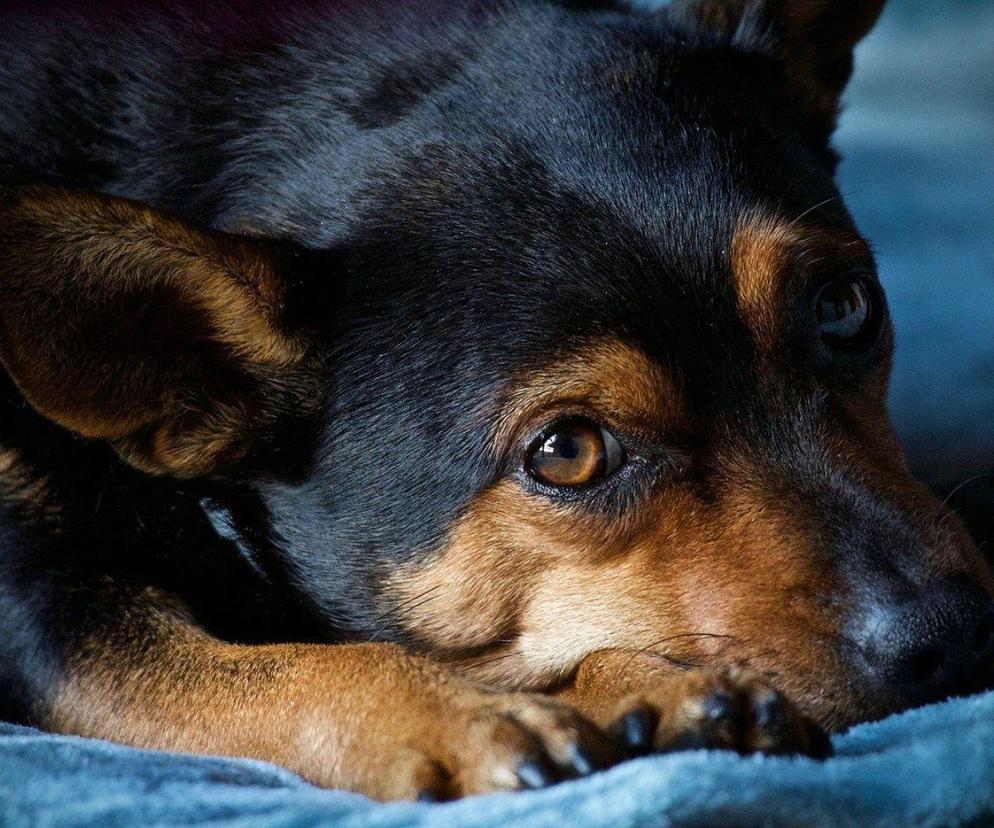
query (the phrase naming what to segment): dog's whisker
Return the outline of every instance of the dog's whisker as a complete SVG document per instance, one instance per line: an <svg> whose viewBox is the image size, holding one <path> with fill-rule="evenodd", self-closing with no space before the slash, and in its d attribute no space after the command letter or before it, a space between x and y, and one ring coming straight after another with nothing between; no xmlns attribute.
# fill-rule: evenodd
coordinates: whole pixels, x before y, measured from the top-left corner
<svg viewBox="0 0 994 828"><path fill-rule="evenodd" d="M421 605L421 600L441 587L441 584L437 584L393 606L388 610L378 615L376 619L379 622L384 620L398 612Z"/></svg>
<svg viewBox="0 0 994 828"><path fill-rule="evenodd" d="M949 504L953 497L966 487L974 483L987 478L994 478L994 472L983 472L971 476L962 481L949 492L942 501L942 506L945 507ZM942 519L948 519L948 515Z"/></svg>
<svg viewBox="0 0 994 828"><path fill-rule="evenodd" d="M994 478L994 472L983 472L964 479L948 493L942 501L941 508L949 507L946 512L940 519L937 525L941 528L945 526L948 521L958 514L953 506L950 505L953 498L965 488L972 485L977 482L990 478ZM981 548L985 547L982 543Z"/></svg>
<svg viewBox="0 0 994 828"><path fill-rule="evenodd" d="M836 195L825 199L815 204L803 211L788 224L791 228L795 227L800 221L816 210L834 201L840 200L840 196Z"/></svg>
<svg viewBox="0 0 994 828"><path fill-rule="evenodd" d="M622 668L622 672L626 672L640 655L648 653L663 659L676 666L687 670L700 665L685 659L680 659L656 648L667 643L678 640L690 638L703 638L741 640L737 636L708 632L684 632L670 635L656 640L635 651L631 657Z"/></svg>
<svg viewBox="0 0 994 828"><path fill-rule="evenodd" d="M696 632L692 633L683 633L672 635L661 641L669 641L684 638L700 637L709 638L718 638L731 639L743 641L740 637L729 634L722 634L706 632Z"/></svg>
<svg viewBox="0 0 994 828"><path fill-rule="evenodd" d="M410 611L425 605L436 597L433 593L440 588L441 584L436 585L404 601L379 615L375 620L379 626L371 633L367 642L371 643L387 629L391 616L404 610Z"/></svg>
<svg viewBox="0 0 994 828"><path fill-rule="evenodd" d="M699 660L695 660L681 659L664 652L653 652L652 654L673 666L683 670L689 670L701 667L703 663Z"/></svg>
<svg viewBox="0 0 994 828"><path fill-rule="evenodd" d="M751 658L771 658L775 659L779 658L780 654L778 650L772 648L768 648L755 653Z"/></svg>
<svg viewBox="0 0 994 828"><path fill-rule="evenodd" d="M515 650L510 652L491 657L481 661L470 662L467 666L473 670L477 670L487 666L507 659L512 657L521 656L522 652L519 650Z"/></svg>

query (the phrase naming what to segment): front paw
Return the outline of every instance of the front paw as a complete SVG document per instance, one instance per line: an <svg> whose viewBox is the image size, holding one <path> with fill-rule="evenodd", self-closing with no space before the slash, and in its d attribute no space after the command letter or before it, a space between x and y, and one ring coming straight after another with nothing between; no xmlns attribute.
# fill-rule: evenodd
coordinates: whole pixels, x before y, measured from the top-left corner
<svg viewBox="0 0 994 828"><path fill-rule="evenodd" d="M694 670L627 696L615 709L608 732L634 753L667 752L697 748L734 750L742 754L802 755L820 759L831 755L832 747L827 735L784 696L755 674L740 671L720 672Z"/></svg>
<svg viewBox="0 0 994 828"><path fill-rule="evenodd" d="M373 794L385 799L417 799L423 801L443 801L470 795L541 788L566 780L580 777L611 766L626 758L625 751L598 728L569 707L546 697L526 694L469 694L442 714L446 720L431 728L432 737L396 753L388 768L383 769L384 788Z"/></svg>

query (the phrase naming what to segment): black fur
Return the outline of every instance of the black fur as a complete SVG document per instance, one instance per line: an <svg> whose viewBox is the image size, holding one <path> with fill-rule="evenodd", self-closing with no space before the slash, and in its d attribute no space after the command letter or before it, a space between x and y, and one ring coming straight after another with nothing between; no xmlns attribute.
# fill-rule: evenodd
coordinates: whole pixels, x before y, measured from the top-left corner
<svg viewBox="0 0 994 828"><path fill-rule="evenodd" d="M828 139L802 123L782 92L784 70L758 47L701 38L656 16L613 11L608 3L328 2L149 7L107 4L77 9L8 6L0 19L0 184L49 183L127 196L211 227L284 239L313 250L311 279L321 282L320 333L329 353L326 401L320 420L282 444L292 463L271 457L252 478L180 485L130 472L106 449L68 436L31 413L9 387L0 410L0 443L25 449L33 466L49 471L71 514L72 534L54 538L34 536L12 517L0 515L0 630L0 679L6 699L32 698L95 614L113 606L84 578L112 579L116 591L152 583L179 593L214 633L242 641L401 637L378 593L382 576L402 560L429 554L473 496L506 471L506 459L489 456L487 418L514 372L603 331L633 341L684 377L692 406L713 421L734 420L758 450L790 455L793 436L811 423L771 424L771 408L755 395L759 367L728 276L728 248L735 220L752 207L797 215L818 203L825 227L851 227L834 185ZM802 412L819 371L807 340L801 335L785 355ZM591 508L621 509L623 494L606 491ZM858 384L864 366L856 365L830 383ZM4 712L30 716L30 704Z"/></svg>

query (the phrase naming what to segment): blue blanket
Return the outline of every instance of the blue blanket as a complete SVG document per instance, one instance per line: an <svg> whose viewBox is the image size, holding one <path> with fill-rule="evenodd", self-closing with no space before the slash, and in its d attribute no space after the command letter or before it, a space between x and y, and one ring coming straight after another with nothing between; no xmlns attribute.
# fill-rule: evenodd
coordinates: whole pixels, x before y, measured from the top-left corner
<svg viewBox="0 0 994 828"><path fill-rule="evenodd" d="M47 735L28 729L0 725L0 825L56 825L143 826L163 824L249 826L513 826L517 828L562 828L688 825L839 825L884 826L994 824L994 692L917 710L874 724L860 726L834 741L838 756L821 764L806 759L742 758L730 753L691 752L632 761L605 773L538 792L495 795L439 805L377 804L359 796L313 788L286 771L260 763L138 751L96 741Z"/></svg>
<svg viewBox="0 0 994 828"><path fill-rule="evenodd" d="M837 758L824 763L692 753L640 760L595 777L536 793L483 798L441 806L377 805L357 796L314 789L287 772L259 763L156 754L0 725L0 825L151 825L155 824L302 825L318 824L391 826L442 825L587 826L757 824L782 825L994 825L994 694L916 711L855 730L836 740ZM990 140L994 130L994 6L990 0L892 0L880 28L860 50L858 73L838 140L847 159L840 170L842 187L861 225L877 245L900 340L891 408L918 470L937 480L994 468L994 354L990 322L994 299L994 226L990 210L994 163Z"/></svg>

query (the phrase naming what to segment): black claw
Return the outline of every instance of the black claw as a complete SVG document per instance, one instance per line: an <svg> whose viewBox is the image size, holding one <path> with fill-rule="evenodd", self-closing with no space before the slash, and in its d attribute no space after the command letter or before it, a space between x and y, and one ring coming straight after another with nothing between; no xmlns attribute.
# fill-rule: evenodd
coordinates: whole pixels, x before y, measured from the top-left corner
<svg viewBox="0 0 994 828"><path fill-rule="evenodd" d="M773 732L781 729L785 721L785 715L783 705L780 698L775 695L771 695L757 704L754 711L756 724L762 729Z"/></svg>
<svg viewBox="0 0 994 828"><path fill-rule="evenodd" d="M592 773L595 769L595 765L579 745L572 745L569 752L570 766L578 776L586 776Z"/></svg>
<svg viewBox="0 0 994 828"><path fill-rule="evenodd" d="M652 718L646 709L637 709L626 714L621 721L621 728L626 745L633 750L639 752L646 751L651 747L652 731Z"/></svg>
<svg viewBox="0 0 994 828"><path fill-rule="evenodd" d="M657 714L651 707L645 705L634 708L614 721L607 729L607 733L615 745L621 748L626 754L638 756L649 752L653 749L657 718ZM619 756L615 761L620 761L623 757Z"/></svg>
<svg viewBox="0 0 994 828"><path fill-rule="evenodd" d="M734 713L734 706L732 697L728 693L719 691L710 695L704 699L703 705L706 716L713 721L720 722L730 719Z"/></svg>
<svg viewBox="0 0 994 828"><path fill-rule="evenodd" d="M517 769L516 774L519 780L526 789L536 789L545 787L551 784L555 781L549 772L534 761L525 761L520 764Z"/></svg>

